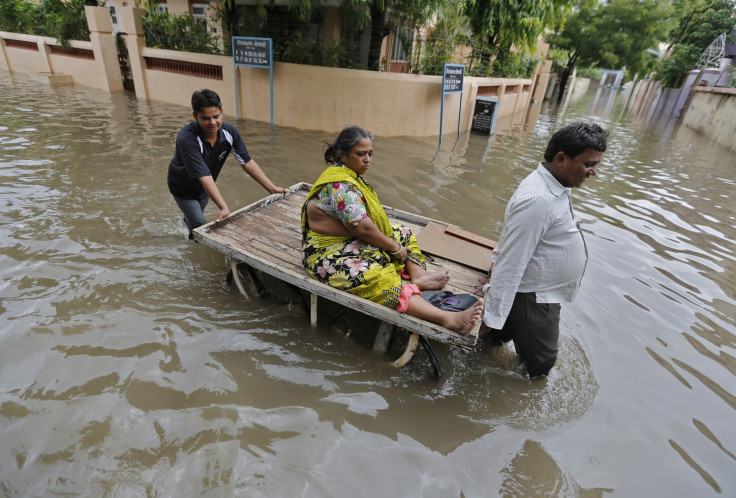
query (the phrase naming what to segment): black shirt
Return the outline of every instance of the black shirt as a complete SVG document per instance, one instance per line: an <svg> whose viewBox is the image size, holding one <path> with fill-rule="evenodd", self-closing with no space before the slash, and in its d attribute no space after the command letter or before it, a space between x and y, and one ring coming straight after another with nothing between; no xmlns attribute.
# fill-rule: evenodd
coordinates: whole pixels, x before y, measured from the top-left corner
<svg viewBox="0 0 736 498"><path fill-rule="evenodd" d="M209 176L216 180L230 151L240 164L245 164L251 160L244 143L235 127L224 122L218 132L217 140L213 148L202 132L197 122L191 122L180 130L177 136L175 154L169 165L168 172L168 186L171 193L178 198L187 199L202 199L206 194L199 178Z"/></svg>

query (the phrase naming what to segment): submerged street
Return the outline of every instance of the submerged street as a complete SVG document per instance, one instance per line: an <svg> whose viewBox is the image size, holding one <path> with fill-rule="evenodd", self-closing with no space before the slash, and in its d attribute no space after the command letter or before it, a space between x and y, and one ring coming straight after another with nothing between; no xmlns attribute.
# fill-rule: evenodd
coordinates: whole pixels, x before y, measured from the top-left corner
<svg viewBox="0 0 736 498"><path fill-rule="evenodd" d="M553 495L558 496L715 496L735 495L736 327L736 178L732 155L686 128L629 113L626 93L594 88L580 101L560 109L546 103L524 122L498 122L494 136L446 134L439 150L437 138L376 137L374 162L366 176L384 204L454 224L495 241L501 232L505 204L521 180L539 163L549 136L562 125L581 119L597 121L611 132L597 175L573 192L576 213L586 235L590 259L577 301L563 307L559 361L546 381L530 383L523 375L510 345L498 352L482 345L471 354L440 344L434 346L446 374L436 382L423 352L398 371L371 352L366 334L345 336L324 325L313 332L300 308L273 295L249 302L224 281L228 266L222 253L190 241L165 181L177 131L191 119L191 109L75 86L47 86L0 70L0 302L0 495L13 496L68 494L86 496L393 496L412 497ZM250 153L274 182L283 186L313 180L324 165L321 146L335 134L236 120L225 108L226 121L238 126ZM218 184L232 211L264 197L267 193L228 159ZM360 124L359 116L345 116L345 125Z"/></svg>

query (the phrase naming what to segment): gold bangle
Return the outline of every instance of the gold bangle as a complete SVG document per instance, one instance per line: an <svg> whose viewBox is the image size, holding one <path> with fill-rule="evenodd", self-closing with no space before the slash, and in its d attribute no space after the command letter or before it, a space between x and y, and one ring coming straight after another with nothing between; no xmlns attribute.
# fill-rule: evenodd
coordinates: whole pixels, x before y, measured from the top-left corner
<svg viewBox="0 0 736 498"><path fill-rule="evenodd" d="M399 244L399 250L398 250L395 252L393 252L389 251L390 254L396 256L394 255L398 255L402 250L403 248L404 247Z"/></svg>

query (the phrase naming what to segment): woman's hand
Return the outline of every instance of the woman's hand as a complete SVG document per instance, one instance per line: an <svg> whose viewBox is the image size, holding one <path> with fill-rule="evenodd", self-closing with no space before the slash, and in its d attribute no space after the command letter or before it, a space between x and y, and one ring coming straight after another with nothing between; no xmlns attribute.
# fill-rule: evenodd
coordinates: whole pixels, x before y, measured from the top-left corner
<svg viewBox="0 0 736 498"><path fill-rule="evenodd" d="M403 263L406 261L410 252L409 248L401 246L399 243L381 232L370 217L366 217L358 222L352 224L344 225L346 230L354 237L383 250L389 253L391 257Z"/></svg>
<svg viewBox="0 0 736 498"><path fill-rule="evenodd" d="M398 260L403 263L405 262L408 256L409 251L407 247L404 247L400 245L398 251L389 251L392 257Z"/></svg>

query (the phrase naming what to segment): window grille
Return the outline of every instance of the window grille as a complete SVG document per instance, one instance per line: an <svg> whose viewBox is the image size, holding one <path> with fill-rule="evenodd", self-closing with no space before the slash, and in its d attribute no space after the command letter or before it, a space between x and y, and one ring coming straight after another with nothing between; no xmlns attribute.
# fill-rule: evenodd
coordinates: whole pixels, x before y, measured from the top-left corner
<svg viewBox="0 0 736 498"><path fill-rule="evenodd" d="M394 32L391 56L391 61L401 61L403 62L408 61L411 50L411 44L414 37L414 30L407 27L400 27Z"/></svg>
<svg viewBox="0 0 736 498"><path fill-rule="evenodd" d="M28 50L36 51L40 51L36 42L32 42L20 40L10 39L5 39L6 46L9 47L18 48Z"/></svg>
<svg viewBox="0 0 736 498"><path fill-rule="evenodd" d="M147 69L164 71L169 72L186 75L222 80L222 66L166 59L150 57L144 57Z"/></svg>

